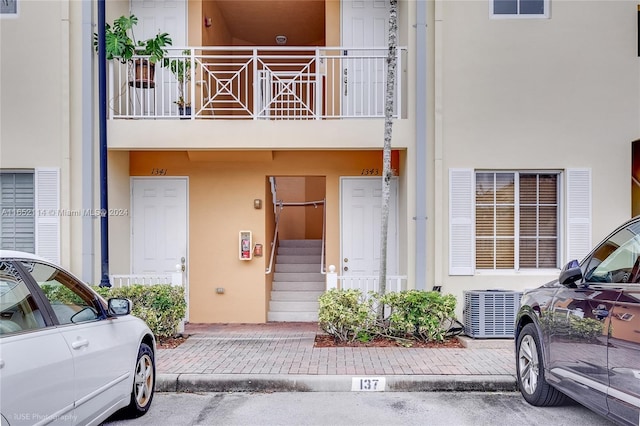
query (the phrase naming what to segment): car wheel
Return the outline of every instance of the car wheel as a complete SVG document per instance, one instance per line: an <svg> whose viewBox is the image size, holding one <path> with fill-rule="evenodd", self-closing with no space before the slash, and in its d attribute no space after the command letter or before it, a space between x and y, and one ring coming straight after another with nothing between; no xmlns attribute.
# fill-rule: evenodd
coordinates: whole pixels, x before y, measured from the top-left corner
<svg viewBox="0 0 640 426"><path fill-rule="evenodd" d="M518 338L516 350L517 364L517 378L520 391L526 401L535 406L551 406L561 404L566 398L563 394L546 382L545 377L540 341L536 328L534 324L527 324L522 330Z"/></svg>
<svg viewBox="0 0 640 426"><path fill-rule="evenodd" d="M133 386L130 405L126 409L127 414L132 417L137 417L141 416L147 412L153 399L155 383L155 367L154 354L150 347L146 344L142 343L139 349L135 368Z"/></svg>

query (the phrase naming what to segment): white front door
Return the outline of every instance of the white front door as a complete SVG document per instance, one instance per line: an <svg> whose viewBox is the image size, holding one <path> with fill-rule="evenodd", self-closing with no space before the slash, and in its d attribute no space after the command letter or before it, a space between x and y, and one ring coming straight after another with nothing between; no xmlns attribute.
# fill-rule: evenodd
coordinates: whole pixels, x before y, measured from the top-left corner
<svg viewBox="0 0 640 426"><path fill-rule="evenodd" d="M341 233L342 251L342 276L370 276L377 277L379 273L380 259L381 214L382 204L382 178L342 178L341 183L341 201L342 229ZM392 178L390 193L389 220L387 247L387 275L396 275L398 270L397 249L398 245L397 206L397 180Z"/></svg>
<svg viewBox="0 0 640 426"><path fill-rule="evenodd" d="M386 61L384 58L376 59L370 58L374 51L365 49L372 47L386 47L388 43L388 31L389 9L388 0L342 0L342 44L346 50L342 68L343 76L343 109L342 113L348 116L380 116L384 114L385 87L384 82L386 77L384 65ZM386 53L378 51L378 55Z"/></svg>
<svg viewBox="0 0 640 426"><path fill-rule="evenodd" d="M185 270L188 264L187 239L187 178L132 178L132 200L131 204L132 220L132 274L170 276L179 271L178 265L183 265ZM188 302L188 275L185 271L183 275L183 283Z"/></svg>
<svg viewBox="0 0 640 426"><path fill-rule="evenodd" d="M187 12L186 8L187 2L183 0L130 0L131 13L138 17L138 23L134 30L135 40L145 40L153 37L159 33L167 32L172 40L172 45L180 49L169 50L174 54L180 54L187 43L186 29L187 23ZM177 98L177 86L168 68L156 66L156 73L165 73L161 80L156 75L156 81L163 81L162 87L155 86L155 101L162 114L171 114L175 116L177 107L174 102Z"/></svg>

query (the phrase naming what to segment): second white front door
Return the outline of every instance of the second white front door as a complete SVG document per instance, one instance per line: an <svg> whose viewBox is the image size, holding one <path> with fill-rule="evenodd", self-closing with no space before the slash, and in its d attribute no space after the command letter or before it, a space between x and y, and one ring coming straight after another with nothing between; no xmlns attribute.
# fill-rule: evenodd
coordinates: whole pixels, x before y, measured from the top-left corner
<svg viewBox="0 0 640 426"><path fill-rule="evenodd" d="M342 276L375 276L379 275L380 259L380 248L382 197L382 182L381 177L375 178L343 178L341 182L341 201L342 229L341 233L342 249ZM397 185L397 180L392 178L390 191L389 216L389 223L387 241L387 275L395 275L398 271L398 264Z"/></svg>
<svg viewBox="0 0 640 426"><path fill-rule="evenodd" d="M139 19L138 25L134 29L136 40L144 40L155 37L159 33L167 32L172 40L172 46L180 47L187 46L187 2L182 0L130 0L131 13ZM155 87L155 92L156 112L175 115L177 107L173 101L177 98L177 85L172 77L171 73L167 67L156 66L156 73L164 73L163 79L158 80L163 82L162 87ZM182 53L178 50L174 49L169 52L174 55ZM138 96L146 96L142 94Z"/></svg>
<svg viewBox="0 0 640 426"><path fill-rule="evenodd" d="M177 265L187 265L187 178L132 178L132 274L146 274L169 275L177 272Z"/></svg>
<svg viewBox="0 0 640 426"><path fill-rule="evenodd" d="M342 8L342 44L345 48L342 71L343 89L343 114L348 117L355 116L384 116L385 86L385 58L373 58L375 51L367 48L375 47L379 48L388 46L388 38L389 2L385 0L345 0L341 2Z"/></svg>

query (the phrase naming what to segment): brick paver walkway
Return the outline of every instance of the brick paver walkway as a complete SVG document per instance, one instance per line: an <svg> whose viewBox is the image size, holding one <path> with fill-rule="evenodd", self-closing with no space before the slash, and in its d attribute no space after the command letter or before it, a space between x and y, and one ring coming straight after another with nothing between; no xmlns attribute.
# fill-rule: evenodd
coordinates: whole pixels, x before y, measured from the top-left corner
<svg viewBox="0 0 640 426"><path fill-rule="evenodd" d="M319 328L316 323L270 323L266 324L187 324L185 332L191 336L176 349L159 349L157 359L157 374L250 374L337 375L515 375L513 349L457 348L403 348L399 347L371 348L338 347L330 348L314 348L314 340Z"/></svg>

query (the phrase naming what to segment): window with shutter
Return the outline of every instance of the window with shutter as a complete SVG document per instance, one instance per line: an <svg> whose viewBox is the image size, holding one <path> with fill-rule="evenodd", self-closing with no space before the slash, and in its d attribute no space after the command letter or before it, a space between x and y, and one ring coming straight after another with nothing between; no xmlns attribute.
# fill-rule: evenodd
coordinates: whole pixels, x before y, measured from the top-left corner
<svg viewBox="0 0 640 426"><path fill-rule="evenodd" d="M474 171L470 169L449 169L449 214L449 275L471 275L477 270L555 269L563 262L563 248L567 249L564 262L573 259L581 259L589 252L591 245L591 169L567 169L564 174L555 171L543 172L517 171ZM562 197L562 181L566 182L566 196ZM565 218L559 215L565 211ZM564 220L566 227L561 226Z"/></svg>
<svg viewBox="0 0 640 426"><path fill-rule="evenodd" d="M56 168L38 168L33 171L6 171L0 172L0 205L2 209L0 220L0 248L7 250L18 250L38 254L55 263L60 263L60 170Z"/></svg>

